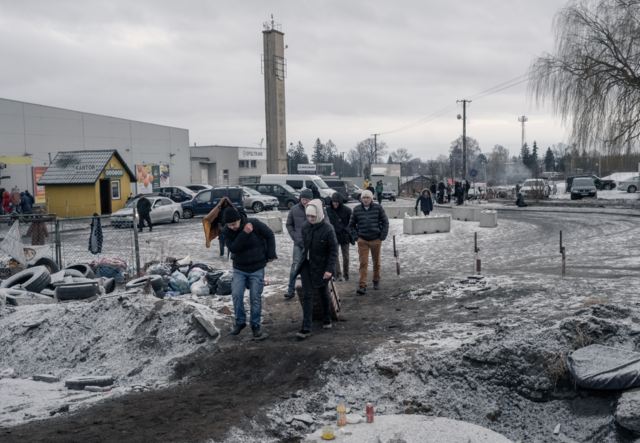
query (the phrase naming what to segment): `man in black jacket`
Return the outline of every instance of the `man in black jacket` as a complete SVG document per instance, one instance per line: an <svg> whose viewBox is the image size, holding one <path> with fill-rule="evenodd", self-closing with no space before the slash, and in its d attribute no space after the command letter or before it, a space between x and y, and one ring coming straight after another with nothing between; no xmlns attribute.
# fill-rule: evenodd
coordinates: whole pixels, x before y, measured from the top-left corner
<svg viewBox="0 0 640 443"><path fill-rule="evenodd" d="M444 203L445 185L441 180L438 185L438 196L437 200L439 204L443 204Z"/></svg>
<svg viewBox="0 0 640 443"><path fill-rule="evenodd" d="M224 211L224 218L226 225L223 229L225 243L229 251L233 254L233 265L232 296L235 314L235 326L231 334L237 336L246 325L246 316L244 306L244 293L248 280L250 293L250 323L254 337L262 336L261 327L262 294L264 286L264 269L268 263L277 258L276 254L275 235L267 225L255 218L244 218L235 210L230 207Z"/></svg>
<svg viewBox="0 0 640 443"><path fill-rule="evenodd" d="M137 211L139 216L138 226L139 232L143 232L144 221L146 221L149 227L149 232L152 232L152 223L150 217L150 213L152 209L152 204L149 199L145 198L144 194L139 194L138 197L137 207Z"/></svg>
<svg viewBox="0 0 640 443"><path fill-rule="evenodd" d="M337 281L342 281L344 276L345 281L349 281L349 249L350 243L356 244L351 239L351 235L349 229L349 224L352 212L351 208L344 205L343 198L341 194L337 192L332 195L332 204L328 210L329 220L335 232L338 243L342 252L344 275L341 271L339 255L336 260L336 265L335 270L337 277Z"/></svg>
<svg viewBox="0 0 640 443"><path fill-rule="evenodd" d="M371 251L373 266L373 278L374 290L380 289L379 283L381 279L381 243L386 239L389 229L389 223L385 212L382 206L374 203L372 193L364 190L361 196L362 203L354 208L349 225L352 237L357 240L360 265L359 268L359 287L357 291L357 295L365 295L367 287L367 274L369 251Z"/></svg>
<svg viewBox="0 0 640 443"><path fill-rule="evenodd" d="M302 227L306 221L305 209L308 203L314 198L311 189L304 189L300 195L300 202L291 208L287 217L286 226L288 232L294 243L293 247L292 264L290 271L288 289L285 298L290 299L295 296L295 283L296 277L295 273L301 257L303 244L301 231Z"/></svg>
<svg viewBox="0 0 640 443"><path fill-rule="evenodd" d="M306 207L306 213L308 220L302 227L303 247L302 259L297 266L296 275L301 275L302 284L304 292L303 303L303 320L302 329L296 334L300 338L308 338L311 334L314 290L318 290L321 297L323 309L323 329L331 328L331 302L327 284L332 277L338 255L338 244L333 227L324 217L323 200L313 199Z"/></svg>

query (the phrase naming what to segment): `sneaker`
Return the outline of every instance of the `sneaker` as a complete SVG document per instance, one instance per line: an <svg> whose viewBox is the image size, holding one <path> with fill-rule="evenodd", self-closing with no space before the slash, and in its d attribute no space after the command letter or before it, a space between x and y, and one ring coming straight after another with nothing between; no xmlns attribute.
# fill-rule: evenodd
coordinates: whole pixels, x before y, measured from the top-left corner
<svg viewBox="0 0 640 443"><path fill-rule="evenodd" d="M295 292L288 292L283 296L287 299L290 299L294 297L295 296Z"/></svg>
<svg viewBox="0 0 640 443"><path fill-rule="evenodd" d="M374 286L374 290L379 290L380 288L380 283L378 282L373 282Z"/></svg>
<svg viewBox="0 0 640 443"><path fill-rule="evenodd" d="M343 281L343 277L342 276L338 276L337 280L335 281L341 282Z"/></svg>
<svg viewBox="0 0 640 443"><path fill-rule="evenodd" d="M253 336L257 338L261 336L262 334L260 325L251 326L251 327L253 334Z"/></svg>
<svg viewBox="0 0 640 443"><path fill-rule="evenodd" d="M311 331L300 330L297 334L297 337L304 339L310 336L311 336Z"/></svg>
<svg viewBox="0 0 640 443"><path fill-rule="evenodd" d="M332 323L330 322L323 322L323 329L331 329L332 327Z"/></svg>
<svg viewBox="0 0 640 443"><path fill-rule="evenodd" d="M344 277L344 281L346 281L344 282L349 281L349 277L348 274L345 274Z"/></svg>
<svg viewBox="0 0 640 443"><path fill-rule="evenodd" d="M367 288L365 287L360 286L357 291L356 294L359 295L365 295Z"/></svg>
<svg viewBox="0 0 640 443"><path fill-rule="evenodd" d="M235 324L233 330L229 333L232 335L238 335L242 329L246 328L246 324Z"/></svg>

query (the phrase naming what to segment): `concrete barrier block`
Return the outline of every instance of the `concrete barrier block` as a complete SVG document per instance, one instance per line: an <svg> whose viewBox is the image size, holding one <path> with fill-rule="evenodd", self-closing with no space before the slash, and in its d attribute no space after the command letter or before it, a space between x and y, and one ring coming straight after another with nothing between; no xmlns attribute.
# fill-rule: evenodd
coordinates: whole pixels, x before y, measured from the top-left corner
<svg viewBox="0 0 640 443"><path fill-rule="evenodd" d="M283 224L281 214L280 212L275 212L267 211L269 212L260 213L249 218L255 218L261 221L266 224L271 228L274 233L279 233L283 232Z"/></svg>
<svg viewBox="0 0 640 443"><path fill-rule="evenodd" d="M474 221L480 221L481 219L481 213L483 212L484 208L480 207L473 207L474 215Z"/></svg>
<svg viewBox="0 0 640 443"><path fill-rule="evenodd" d="M475 221L475 208L468 206L453 206L452 209L452 213L451 218L455 220L466 221Z"/></svg>
<svg viewBox="0 0 640 443"><path fill-rule="evenodd" d="M485 210L481 212L480 221L480 227L493 228L497 226L498 214L496 210Z"/></svg>
<svg viewBox="0 0 640 443"><path fill-rule="evenodd" d="M405 217L405 213L411 216L416 216L415 206L385 206L384 209L386 214L389 219L396 219Z"/></svg>
<svg viewBox="0 0 640 443"><path fill-rule="evenodd" d="M451 218L449 215L436 215L432 216L425 216L407 217L403 219L403 233L410 235L428 234L450 232Z"/></svg>

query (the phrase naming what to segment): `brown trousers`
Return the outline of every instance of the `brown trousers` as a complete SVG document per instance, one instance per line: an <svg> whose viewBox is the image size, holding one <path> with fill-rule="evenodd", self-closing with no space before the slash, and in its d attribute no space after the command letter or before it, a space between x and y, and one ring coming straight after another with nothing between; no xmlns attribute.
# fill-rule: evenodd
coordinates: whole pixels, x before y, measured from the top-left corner
<svg viewBox="0 0 640 443"><path fill-rule="evenodd" d="M359 286L366 288L367 286L367 275L369 259L369 250L371 253L373 264L373 282L379 282L381 279L381 245L382 241L378 239L371 241L366 241L360 238L357 241L360 266L359 267Z"/></svg>
<svg viewBox="0 0 640 443"><path fill-rule="evenodd" d="M349 275L349 248L350 244L348 243L339 245L342 252L343 262L343 272L341 272L340 263L340 250L336 260L335 271L337 278L343 275Z"/></svg>

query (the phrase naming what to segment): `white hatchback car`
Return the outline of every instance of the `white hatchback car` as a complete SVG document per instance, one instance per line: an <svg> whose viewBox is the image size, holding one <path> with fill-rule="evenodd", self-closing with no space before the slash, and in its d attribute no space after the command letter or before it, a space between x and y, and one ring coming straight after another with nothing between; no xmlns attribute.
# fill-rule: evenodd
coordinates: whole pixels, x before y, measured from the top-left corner
<svg viewBox="0 0 640 443"><path fill-rule="evenodd" d="M618 183L617 189L621 191L626 191L630 193L635 193L640 187L640 176L635 176L628 179L623 180Z"/></svg>

